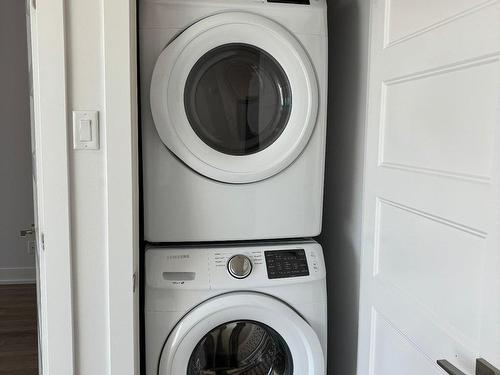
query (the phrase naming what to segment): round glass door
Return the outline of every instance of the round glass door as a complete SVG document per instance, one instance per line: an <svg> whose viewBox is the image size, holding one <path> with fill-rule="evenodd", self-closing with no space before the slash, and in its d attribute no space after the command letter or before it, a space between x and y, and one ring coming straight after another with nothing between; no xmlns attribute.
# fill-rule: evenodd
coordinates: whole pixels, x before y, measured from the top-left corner
<svg viewBox="0 0 500 375"><path fill-rule="evenodd" d="M206 334L197 344L188 362L187 375L224 375L228 374L237 375L293 375L293 363L290 351L284 340L275 330L264 324L253 321L242 320L223 324L216 327Z"/></svg>
<svg viewBox="0 0 500 375"><path fill-rule="evenodd" d="M289 375L296 374L325 375L325 361L321 345L317 336L310 325L296 312L287 305L273 297L254 292L231 292L210 299L202 303L185 315L168 335L161 352L158 365L158 375Z"/></svg>
<svg viewBox="0 0 500 375"><path fill-rule="evenodd" d="M292 164L305 148L313 132L317 119L319 105L318 88L315 72L308 55L298 40L280 25L262 16L241 12L226 12L205 18L190 26L167 45L158 58L151 77L150 100L152 117L160 139L179 160L198 173L214 180L229 183L249 183L263 180L278 173Z"/></svg>
<svg viewBox="0 0 500 375"><path fill-rule="evenodd" d="M184 92L184 104L188 121L195 132L204 142L217 151L231 155L246 155L261 151L269 146L280 136L287 124L291 111L292 99L290 83L283 69L272 56L260 48L246 44L232 43L217 47L204 54L193 67L187 79Z"/></svg>

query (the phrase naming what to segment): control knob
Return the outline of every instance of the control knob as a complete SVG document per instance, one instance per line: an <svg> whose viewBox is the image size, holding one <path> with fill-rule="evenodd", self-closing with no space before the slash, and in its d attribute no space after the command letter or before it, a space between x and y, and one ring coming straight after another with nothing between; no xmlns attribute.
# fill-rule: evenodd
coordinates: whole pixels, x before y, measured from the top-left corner
<svg viewBox="0 0 500 375"><path fill-rule="evenodd" d="M247 256L240 254L231 257L228 262L227 265L228 270L231 275L232 276L238 279L242 279L247 277L251 273L252 269L252 264L250 260Z"/></svg>

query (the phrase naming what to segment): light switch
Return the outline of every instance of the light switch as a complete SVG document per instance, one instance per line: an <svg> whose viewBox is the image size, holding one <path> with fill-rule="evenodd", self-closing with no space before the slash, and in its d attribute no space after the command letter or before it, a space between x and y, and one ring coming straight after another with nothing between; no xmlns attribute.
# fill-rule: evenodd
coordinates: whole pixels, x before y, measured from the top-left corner
<svg viewBox="0 0 500 375"><path fill-rule="evenodd" d="M79 138L80 142L91 142L92 140L92 133L91 124L92 126L91 120L87 119L82 119L81 121L80 119L79 130Z"/></svg>
<svg viewBox="0 0 500 375"><path fill-rule="evenodd" d="M98 111L73 111L73 133L74 149L87 150L94 150L99 149L99 132Z"/></svg>

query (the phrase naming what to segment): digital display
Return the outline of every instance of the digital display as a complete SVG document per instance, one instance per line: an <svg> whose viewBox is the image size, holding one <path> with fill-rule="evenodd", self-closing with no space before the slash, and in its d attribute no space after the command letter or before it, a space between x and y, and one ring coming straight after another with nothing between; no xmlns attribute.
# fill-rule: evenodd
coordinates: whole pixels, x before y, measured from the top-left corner
<svg viewBox="0 0 500 375"><path fill-rule="evenodd" d="M306 255L304 249L294 249L292 250L280 250L264 251L268 276L269 279L286 278L293 277L308 276L309 272Z"/></svg>

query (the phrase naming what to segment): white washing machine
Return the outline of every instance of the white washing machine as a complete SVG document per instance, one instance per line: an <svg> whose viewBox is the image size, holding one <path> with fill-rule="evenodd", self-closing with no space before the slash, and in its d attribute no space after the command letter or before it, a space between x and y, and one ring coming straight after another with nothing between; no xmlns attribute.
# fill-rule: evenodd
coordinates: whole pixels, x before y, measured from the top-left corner
<svg viewBox="0 0 500 375"><path fill-rule="evenodd" d="M219 374L249 375L254 374L291 375L326 375L327 305L324 262L321 246L314 241L305 242L287 242L279 244L254 244L235 247L229 246L158 248L149 248L146 253L145 318L146 330L146 375L186 375Z"/></svg>
<svg viewBox="0 0 500 375"><path fill-rule="evenodd" d="M152 242L212 241L311 237L321 231L326 115L327 73L327 29L325 0L140 0L139 7L141 102L145 240Z"/></svg>

